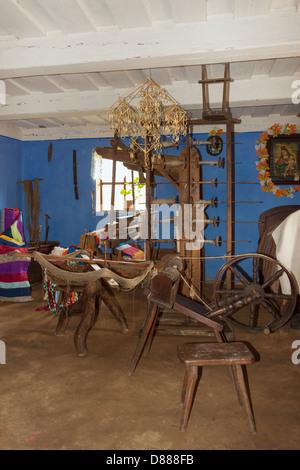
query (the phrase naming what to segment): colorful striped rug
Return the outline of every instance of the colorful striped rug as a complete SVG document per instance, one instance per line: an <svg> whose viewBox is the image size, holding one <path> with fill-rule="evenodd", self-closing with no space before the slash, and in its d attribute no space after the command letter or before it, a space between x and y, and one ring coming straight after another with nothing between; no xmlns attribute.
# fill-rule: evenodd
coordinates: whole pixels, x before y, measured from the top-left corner
<svg viewBox="0 0 300 470"><path fill-rule="evenodd" d="M0 251L0 301L28 302L32 300L30 284L28 280L27 270L30 262L30 258L23 258L15 256L12 258L9 253L14 252L27 252L26 243L23 228L22 212L18 209L9 209L7 208L2 210L1 215Z"/></svg>

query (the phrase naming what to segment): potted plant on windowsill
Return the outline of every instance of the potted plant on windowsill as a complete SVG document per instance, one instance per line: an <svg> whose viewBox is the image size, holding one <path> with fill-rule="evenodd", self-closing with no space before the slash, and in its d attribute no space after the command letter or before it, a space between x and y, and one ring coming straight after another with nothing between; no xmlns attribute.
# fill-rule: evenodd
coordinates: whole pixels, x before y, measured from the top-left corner
<svg viewBox="0 0 300 470"><path fill-rule="evenodd" d="M125 183L126 187L126 188L123 188L120 192L120 194L125 196L125 203L124 203L126 211L133 209L133 199L127 199L127 196L133 196L133 184L135 188L135 202L137 202L141 199L143 195L142 191L143 187L144 189L145 183L140 183L139 181L139 177L136 177L133 182L134 183Z"/></svg>

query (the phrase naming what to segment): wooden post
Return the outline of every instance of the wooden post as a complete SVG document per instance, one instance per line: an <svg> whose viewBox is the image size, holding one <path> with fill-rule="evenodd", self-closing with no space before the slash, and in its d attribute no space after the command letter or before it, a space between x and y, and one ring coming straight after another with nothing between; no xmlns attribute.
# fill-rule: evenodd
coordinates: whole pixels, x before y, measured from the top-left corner
<svg viewBox="0 0 300 470"><path fill-rule="evenodd" d="M189 252L187 252L186 247L187 240L185 236L184 229L184 215L185 205L190 203L190 156L189 135L189 125L187 125L187 145L180 153L180 159L185 159L186 163L184 167L181 171L181 175L179 185L179 197L182 216L181 234L180 247L180 257L185 258L188 258ZM189 280L191 271L190 270L190 259L185 259L184 266L185 271L185 275ZM182 294L189 297L190 293L187 284L183 283L181 289Z"/></svg>
<svg viewBox="0 0 300 470"><path fill-rule="evenodd" d="M37 252L39 248L40 238L41 230L42 226L40 224L39 231L37 237L36 246L36 250Z"/></svg>
<svg viewBox="0 0 300 470"><path fill-rule="evenodd" d="M224 76L223 93L222 106L222 110L224 114L228 111L229 105L229 87L230 83L229 70L229 63L226 63L225 66Z"/></svg>
<svg viewBox="0 0 300 470"><path fill-rule="evenodd" d="M232 242L233 238L232 229L233 231L232 216L232 192L233 188L232 175L232 141L233 125L230 119L226 124L226 139L227 147L226 145L227 159L227 231L226 252L227 256L232 256L233 243ZM231 289L232 277L229 269L227 273L226 283L227 289Z"/></svg>
<svg viewBox="0 0 300 470"><path fill-rule="evenodd" d="M103 208L103 183L101 178L99 181L99 185L100 201L100 209L102 212Z"/></svg>
<svg viewBox="0 0 300 470"><path fill-rule="evenodd" d="M147 221L148 228L147 233L147 237L145 241L145 258L148 262L152 258L151 247L151 178L151 161L149 161L152 155L149 155L149 158L144 158L147 164L145 169L146 177L146 199ZM148 138L146 135L145 144L145 157L148 153Z"/></svg>
<svg viewBox="0 0 300 470"><path fill-rule="evenodd" d="M114 208L115 204L115 187L116 169L116 160L113 160L112 171L112 177L111 194L111 208Z"/></svg>
<svg viewBox="0 0 300 470"><path fill-rule="evenodd" d="M134 179L134 172L132 169L131 173L132 183L132 195L133 205L133 209L135 206L135 194Z"/></svg>
<svg viewBox="0 0 300 470"><path fill-rule="evenodd" d="M126 210L126 194L124 194L124 210ZM126 176L124 176L124 183L123 187L126 192Z"/></svg>
<svg viewBox="0 0 300 470"><path fill-rule="evenodd" d="M146 168L146 200L147 220L148 228L147 233L147 237L145 243L145 258L147 261L151 260L151 242L150 244L151 236L151 184L150 186L151 178L151 170L150 168Z"/></svg>
<svg viewBox="0 0 300 470"><path fill-rule="evenodd" d="M202 84L203 104L203 112L204 114L208 112L210 109L209 100L209 96L207 78L207 74L206 65L202 65Z"/></svg>

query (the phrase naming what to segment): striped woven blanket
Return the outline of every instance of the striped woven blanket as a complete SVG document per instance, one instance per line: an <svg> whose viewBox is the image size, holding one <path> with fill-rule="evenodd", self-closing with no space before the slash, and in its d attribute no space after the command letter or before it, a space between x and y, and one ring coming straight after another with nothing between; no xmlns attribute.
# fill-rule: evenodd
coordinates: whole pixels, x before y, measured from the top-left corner
<svg viewBox="0 0 300 470"><path fill-rule="evenodd" d="M10 252L27 252L26 244L23 229L22 212L18 209L3 209L1 213L0 253L0 301L26 302L32 300L30 285L27 274L30 258L23 258L15 256L10 256Z"/></svg>

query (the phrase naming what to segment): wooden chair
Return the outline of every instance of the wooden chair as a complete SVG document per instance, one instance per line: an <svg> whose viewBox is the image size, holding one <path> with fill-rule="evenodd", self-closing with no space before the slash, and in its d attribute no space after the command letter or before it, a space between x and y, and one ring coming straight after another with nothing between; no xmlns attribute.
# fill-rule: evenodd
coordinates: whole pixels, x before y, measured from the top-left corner
<svg viewBox="0 0 300 470"><path fill-rule="evenodd" d="M222 343L219 342L215 343L187 343L178 347L178 355L180 359L185 365L185 375L181 399L183 407L180 425L180 430L185 431L188 423L196 388L196 384L198 380L199 367L225 365L231 369L240 405L245 408L249 423L251 433L255 434L256 430L252 408L249 394L246 385L243 368L242 367L255 362L255 357L245 344L241 342L234 342Z"/></svg>

